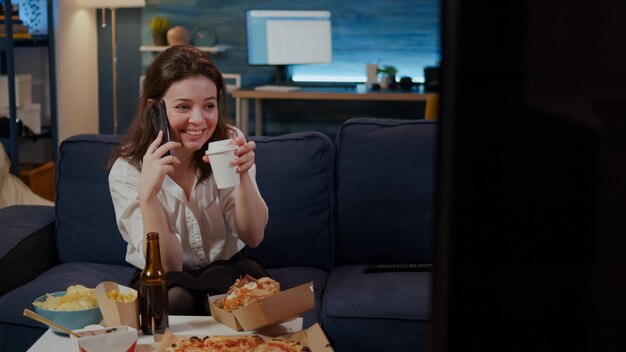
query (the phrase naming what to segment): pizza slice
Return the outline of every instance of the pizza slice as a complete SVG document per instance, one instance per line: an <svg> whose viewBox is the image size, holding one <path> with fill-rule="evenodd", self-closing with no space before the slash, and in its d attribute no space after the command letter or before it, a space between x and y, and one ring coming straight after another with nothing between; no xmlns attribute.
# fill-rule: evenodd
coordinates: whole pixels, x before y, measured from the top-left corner
<svg viewBox="0 0 626 352"><path fill-rule="evenodd" d="M177 337L175 342L172 343L163 351L168 352L206 352L205 345L204 341L209 337L200 338L196 336L189 337Z"/></svg>
<svg viewBox="0 0 626 352"><path fill-rule="evenodd" d="M256 279L248 275L238 279L230 288L225 297L215 302L217 306L228 312L246 305L257 300L265 298L280 292L280 284L274 280L268 277L264 277Z"/></svg>
<svg viewBox="0 0 626 352"><path fill-rule="evenodd" d="M264 339L257 335L242 335L240 336L212 336L205 340L205 351L226 352L235 352L254 351L256 347L264 342Z"/></svg>

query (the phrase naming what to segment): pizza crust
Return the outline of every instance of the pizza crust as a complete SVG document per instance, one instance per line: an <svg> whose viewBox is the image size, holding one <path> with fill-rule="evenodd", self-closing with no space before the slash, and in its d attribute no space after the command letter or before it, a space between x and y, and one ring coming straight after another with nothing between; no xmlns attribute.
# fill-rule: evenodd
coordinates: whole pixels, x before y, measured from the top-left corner
<svg viewBox="0 0 626 352"><path fill-rule="evenodd" d="M207 336L203 337L193 336L188 337L176 336L173 342L163 351L168 352L265 352L299 352L310 351L307 347L301 346L298 342L278 339L274 338L269 339L265 339L258 335L237 335L233 336Z"/></svg>

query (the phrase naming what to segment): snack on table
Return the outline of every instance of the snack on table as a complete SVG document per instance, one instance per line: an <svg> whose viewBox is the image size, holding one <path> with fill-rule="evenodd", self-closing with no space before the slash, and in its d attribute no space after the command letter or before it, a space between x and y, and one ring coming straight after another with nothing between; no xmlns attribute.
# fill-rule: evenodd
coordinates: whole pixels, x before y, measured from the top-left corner
<svg viewBox="0 0 626 352"><path fill-rule="evenodd" d="M124 293L126 294L122 293L117 289L113 289L113 290L107 292L106 295L107 298L115 300L118 302L123 303L127 303L135 301L136 298L136 294L132 292Z"/></svg>
<svg viewBox="0 0 626 352"><path fill-rule="evenodd" d="M268 277L263 277L259 279L256 279L248 275L237 280L230 288L225 298L216 301L216 305L224 310L229 312L249 304L257 300L265 298L280 292L280 286L278 282Z"/></svg>
<svg viewBox="0 0 626 352"><path fill-rule="evenodd" d="M48 293L46 295L46 299L40 302L38 301L33 302L33 305L44 309L58 311L72 311L90 309L99 307L98 305L94 291L94 289L90 289L82 285L72 285L67 288L66 294L62 296L54 296Z"/></svg>
<svg viewBox="0 0 626 352"><path fill-rule="evenodd" d="M224 351L233 352L292 352L309 351L307 347L301 345L297 342L277 339L265 339L257 335L241 335L237 336L208 336L201 338L196 336L186 337L177 337L175 341L164 352L220 352Z"/></svg>

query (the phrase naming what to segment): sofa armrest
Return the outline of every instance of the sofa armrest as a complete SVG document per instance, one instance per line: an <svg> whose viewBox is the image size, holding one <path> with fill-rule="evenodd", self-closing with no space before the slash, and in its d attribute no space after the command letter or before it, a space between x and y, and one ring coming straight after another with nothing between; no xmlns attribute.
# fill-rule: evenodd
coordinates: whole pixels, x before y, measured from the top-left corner
<svg viewBox="0 0 626 352"><path fill-rule="evenodd" d="M30 281L57 263L57 253L55 237L55 208L48 206L17 205L0 209L0 222L2 230L0 234L0 296Z"/></svg>

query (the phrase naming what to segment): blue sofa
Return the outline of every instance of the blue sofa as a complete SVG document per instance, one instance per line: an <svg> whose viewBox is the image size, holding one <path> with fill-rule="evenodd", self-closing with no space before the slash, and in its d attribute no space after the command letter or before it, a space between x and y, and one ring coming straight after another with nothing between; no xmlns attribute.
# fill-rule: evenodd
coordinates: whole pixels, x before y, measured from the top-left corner
<svg viewBox="0 0 626 352"><path fill-rule="evenodd" d="M277 136L249 137L257 142L257 182L271 213L264 242L257 248L245 251L258 257L271 275L286 289L309 281L314 281L316 307L304 316L304 326L320 323L336 351L427 351L430 314L431 272L363 273L366 266L375 263L432 263L433 212L435 156L437 124L431 121L360 118L347 121L339 128L334 144L327 136L317 132L304 132ZM65 140L59 147L56 207L16 206L0 209L1 236L0 249L0 351L24 351L47 329L43 325L22 316L23 308L31 308L31 302L41 294L65 289L69 285L79 283L92 287L105 280L127 283L134 269L124 261L125 245L115 225L114 213L108 189L106 164L113 146L121 141L119 136L101 135L78 135Z"/></svg>

